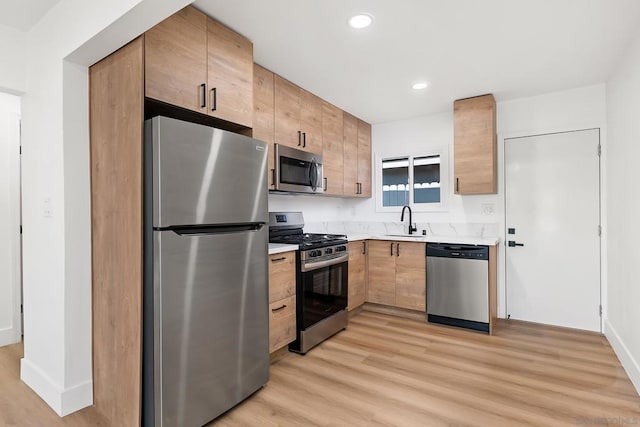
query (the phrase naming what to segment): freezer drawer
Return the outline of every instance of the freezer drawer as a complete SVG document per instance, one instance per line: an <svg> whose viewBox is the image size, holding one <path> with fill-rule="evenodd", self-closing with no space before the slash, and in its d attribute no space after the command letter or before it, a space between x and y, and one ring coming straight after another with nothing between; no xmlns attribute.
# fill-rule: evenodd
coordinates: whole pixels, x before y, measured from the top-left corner
<svg viewBox="0 0 640 427"><path fill-rule="evenodd" d="M476 322L489 323L488 287L488 260L451 258L445 257L427 257L427 315L439 316Z"/></svg>
<svg viewBox="0 0 640 427"><path fill-rule="evenodd" d="M173 231L155 231L154 304L155 323L154 327L155 415L157 426L201 426L237 404L267 382L269 365L269 342L267 228L263 225L252 231L235 231L207 234L179 234Z"/></svg>

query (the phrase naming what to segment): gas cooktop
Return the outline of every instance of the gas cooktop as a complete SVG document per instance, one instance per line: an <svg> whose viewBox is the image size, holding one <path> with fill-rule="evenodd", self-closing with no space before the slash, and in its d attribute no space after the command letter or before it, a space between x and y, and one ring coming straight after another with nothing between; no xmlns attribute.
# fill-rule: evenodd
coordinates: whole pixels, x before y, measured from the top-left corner
<svg viewBox="0 0 640 427"><path fill-rule="evenodd" d="M301 250L315 249L334 245L347 244L347 237L343 235L315 233L303 233L304 221L301 212L269 212L269 242L273 243L290 244L299 245Z"/></svg>

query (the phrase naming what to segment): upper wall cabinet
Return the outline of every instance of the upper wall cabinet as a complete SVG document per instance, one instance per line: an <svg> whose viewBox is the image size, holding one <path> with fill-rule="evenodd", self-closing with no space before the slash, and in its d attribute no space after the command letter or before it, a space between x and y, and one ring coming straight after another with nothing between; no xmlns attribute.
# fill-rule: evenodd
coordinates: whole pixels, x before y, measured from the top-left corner
<svg viewBox="0 0 640 427"><path fill-rule="evenodd" d="M253 45L250 41L214 20L209 18L207 22L208 48L208 87L210 95L208 115L252 128L253 102Z"/></svg>
<svg viewBox="0 0 640 427"><path fill-rule="evenodd" d="M286 80L276 74L275 79L275 143L281 144L317 154L322 153L322 100L316 96Z"/></svg>
<svg viewBox="0 0 640 427"><path fill-rule="evenodd" d="M274 189L273 175L274 165L274 155L273 151L274 135L274 73L264 68L257 64L254 64L254 80L253 91L254 101L253 124L253 138L261 140L267 143L269 152L268 161L269 174L268 175L268 189Z"/></svg>
<svg viewBox="0 0 640 427"><path fill-rule="evenodd" d="M343 195L344 188L343 181L344 162L343 155L343 114L342 110L324 101L322 103L322 147L325 194L330 195Z"/></svg>
<svg viewBox="0 0 640 427"><path fill-rule="evenodd" d="M251 42L218 22L211 19L193 7L186 7L149 30L145 35L145 96L247 127L252 127L253 107L253 46Z"/></svg>
<svg viewBox="0 0 640 427"><path fill-rule="evenodd" d="M492 94L454 101L454 190L456 194L464 195L477 194L497 194L497 154L496 131L496 104Z"/></svg>
<svg viewBox="0 0 640 427"><path fill-rule="evenodd" d="M371 197L371 125L345 112L343 120L343 139L344 143L343 147L344 163L344 196L367 197Z"/></svg>
<svg viewBox="0 0 640 427"><path fill-rule="evenodd" d="M191 110L206 113L207 50L207 16L192 7L186 7L149 30L145 34L145 96Z"/></svg>

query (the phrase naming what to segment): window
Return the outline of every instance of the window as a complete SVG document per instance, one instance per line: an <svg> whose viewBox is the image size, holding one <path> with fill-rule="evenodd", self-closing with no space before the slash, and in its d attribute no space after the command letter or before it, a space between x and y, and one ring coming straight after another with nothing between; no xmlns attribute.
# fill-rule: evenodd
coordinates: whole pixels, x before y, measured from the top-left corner
<svg viewBox="0 0 640 427"><path fill-rule="evenodd" d="M378 159L378 166L376 186L377 211L398 211L403 205L410 205L415 211L441 211L446 210L445 201L447 184L440 179L448 176L448 168L446 150L437 149L416 155L397 156L385 156Z"/></svg>

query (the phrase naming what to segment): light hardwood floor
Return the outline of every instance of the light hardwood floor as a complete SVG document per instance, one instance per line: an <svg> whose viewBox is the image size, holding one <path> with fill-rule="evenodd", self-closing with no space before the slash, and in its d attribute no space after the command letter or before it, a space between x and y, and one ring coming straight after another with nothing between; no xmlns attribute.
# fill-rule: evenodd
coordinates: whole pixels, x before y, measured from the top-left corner
<svg viewBox="0 0 640 427"><path fill-rule="evenodd" d="M211 425L232 426L318 425L323 426L436 426L440 425L507 426L601 425L640 424L640 399L605 338L597 334L510 321L500 321L494 337L366 311L350 319L349 328L303 356L291 354L272 365L270 383L250 399Z"/></svg>
<svg viewBox="0 0 640 427"><path fill-rule="evenodd" d="M436 426L442 425L473 426L640 425L640 398L631 384L605 338L597 334L511 321L499 321L495 336L490 336L367 311L350 318L349 328L302 356L289 353L272 365L270 383L251 398L211 424L215 426L288 426L292 425L349 426ZM90 408L60 419L19 379L19 360L22 355L22 345L0 348L0 426L107 426Z"/></svg>

